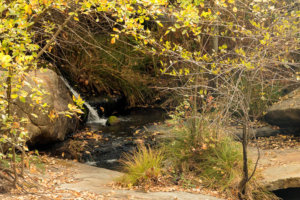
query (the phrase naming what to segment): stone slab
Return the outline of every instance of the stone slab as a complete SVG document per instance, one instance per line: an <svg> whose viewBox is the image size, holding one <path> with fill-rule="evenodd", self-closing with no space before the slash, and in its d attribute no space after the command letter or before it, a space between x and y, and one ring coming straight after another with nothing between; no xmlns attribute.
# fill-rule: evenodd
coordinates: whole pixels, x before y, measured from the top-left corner
<svg viewBox="0 0 300 200"><path fill-rule="evenodd" d="M148 193L131 190L124 190L114 189L107 185L114 181L114 180L122 175L122 173L116 171L100 168L95 167L80 163L72 162L72 167L77 172L74 175L75 183L64 184L59 187L62 189L67 189L74 190L79 192L83 191L87 191L111 197L108 199L119 199L152 200L221 200L218 198L206 195L198 194L194 194L186 192L150 192Z"/></svg>
<svg viewBox="0 0 300 200"><path fill-rule="evenodd" d="M271 191L280 189L284 189L294 187L300 187L300 149L285 149L283 150L261 150L260 154L261 156L258 167L258 171L260 171L262 176L261 182L265 185L267 189ZM249 148L249 154L253 161L257 158L257 152L255 148Z"/></svg>

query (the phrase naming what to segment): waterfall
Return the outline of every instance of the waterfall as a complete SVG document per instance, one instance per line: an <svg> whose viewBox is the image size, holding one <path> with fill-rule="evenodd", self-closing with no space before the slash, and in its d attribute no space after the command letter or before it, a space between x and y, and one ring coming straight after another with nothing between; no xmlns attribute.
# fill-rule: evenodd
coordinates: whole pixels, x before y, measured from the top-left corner
<svg viewBox="0 0 300 200"><path fill-rule="evenodd" d="M100 118L96 109L94 108L87 102L83 99L85 103L84 104L88 109L89 111L87 123L98 123L104 125L106 124L107 119L104 118ZM60 77L67 87L76 98L78 98L79 94L77 91L75 91L64 77L60 76Z"/></svg>

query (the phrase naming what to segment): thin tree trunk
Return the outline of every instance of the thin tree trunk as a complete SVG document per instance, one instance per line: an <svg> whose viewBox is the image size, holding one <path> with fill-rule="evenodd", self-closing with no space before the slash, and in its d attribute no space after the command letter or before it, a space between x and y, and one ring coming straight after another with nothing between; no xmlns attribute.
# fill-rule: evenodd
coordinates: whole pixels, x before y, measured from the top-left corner
<svg viewBox="0 0 300 200"><path fill-rule="evenodd" d="M214 49L215 53L218 53L219 46L218 44L219 40L218 35L219 37L219 31L218 20L219 22L218 18L218 16L216 20L216 25L214 26L214 30L213 45L213 51ZM216 14L218 11L218 5L213 5L215 6Z"/></svg>
<svg viewBox="0 0 300 200"><path fill-rule="evenodd" d="M6 96L7 94L7 107L6 111L8 119L9 120L11 120L11 102L12 84L12 67L10 66L8 70L8 76L6 81L7 85ZM13 143L11 147L12 151L12 163L11 163L14 176L14 180L13 182L14 186L16 186L18 181L17 169L16 162L16 153L14 143L15 145L15 136L10 129L8 135L9 133L11 140L12 138L12 143Z"/></svg>
<svg viewBox="0 0 300 200"><path fill-rule="evenodd" d="M7 87L6 93L7 97L7 104L6 113L8 117L10 117L11 109L11 98L12 82L11 84L12 80L12 69L13 68L9 67L8 72L8 76L6 81Z"/></svg>
<svg viewBox="0 0 300 200"><path fill-rule="evenodd" d="M213 38L213 49L215 52L216 54L218 52L219 46L218 44L219 40L218 36L219 34L219 26L217 25L216 24L214 28L215 32L215 36Z"/></svg>
<svg viewBox="0 0 300 200"><path fill-rule="evenodd" d="M247 189L246 186L249 179L248 170L248 158L247 151L248 139L248 135L249 127L247 119L246 118L244 122L243 133L242 143L243 151L243 177L240 183L239 188L239 198L241 199L245 199L246 189Z"/></svg>
<svg viewBox="0 0 300 200"><path fill-rule="evenodd" d="M24 141L23 143L23 146L20 148L22 148L21 157L21 176L24 177L24 163L25 153L24 146L26 145Z"/></svg>
<svg viewBox="0 0 300 200"><path fill-rule="evenodd" d="M192 109L193 107L192 116L192 137L196 137L198 132L197 127L197 112L198 108L197 103L197 99L198 87L197 87L199 80L199 74L200 69L197 65L197 68L195 82L195 87L193 91L192 89L193 102Z"/></svg>

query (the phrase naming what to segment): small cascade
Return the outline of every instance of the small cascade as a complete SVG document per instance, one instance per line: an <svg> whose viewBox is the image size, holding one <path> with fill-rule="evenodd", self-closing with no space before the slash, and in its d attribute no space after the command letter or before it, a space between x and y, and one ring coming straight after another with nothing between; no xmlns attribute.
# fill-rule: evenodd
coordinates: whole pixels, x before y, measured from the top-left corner
<svg viewBox="0 0 300 200"><path fill-rule="evenodd" d="M89 111L87 123L98 123L104 125L106 124L107 119L103 118L100 118L96 109L94 108L88 103L83 99L85 101L84 105L88 108ZM75 91L64 77L60 76L60 77L67 87L76 98L78 98L79 94L77 91Z"/></svg>

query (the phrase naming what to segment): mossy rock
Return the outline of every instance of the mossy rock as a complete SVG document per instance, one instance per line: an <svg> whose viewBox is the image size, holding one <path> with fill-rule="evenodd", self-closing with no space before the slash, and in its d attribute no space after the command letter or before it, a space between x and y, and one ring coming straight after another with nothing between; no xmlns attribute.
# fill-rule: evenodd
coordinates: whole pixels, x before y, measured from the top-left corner
<svg viewBox="0 0 300 200"><path fill-rule="evenodd" d="M117 124L121 121L120 120L118 117L114 116L110 116L107 121L106 124L108 126Z"/></svg>

